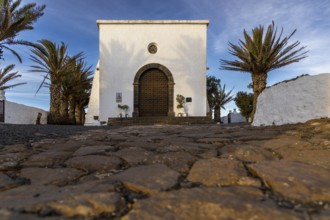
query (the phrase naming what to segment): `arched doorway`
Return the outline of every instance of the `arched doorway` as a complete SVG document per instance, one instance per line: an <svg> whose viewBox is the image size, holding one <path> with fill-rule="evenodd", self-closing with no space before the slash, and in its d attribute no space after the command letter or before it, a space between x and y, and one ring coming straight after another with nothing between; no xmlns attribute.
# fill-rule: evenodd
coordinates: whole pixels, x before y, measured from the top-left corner
<svg viewBox="0 0 330 220"><path fill-rule="evenodd" d="M134 109L133 116L137 117L150 116L174 116L173 107L173 99L174 81L171 72L164 66L160 64L152 63L144 66L138 71L135 77L133 85L134 85Z"/></svg>

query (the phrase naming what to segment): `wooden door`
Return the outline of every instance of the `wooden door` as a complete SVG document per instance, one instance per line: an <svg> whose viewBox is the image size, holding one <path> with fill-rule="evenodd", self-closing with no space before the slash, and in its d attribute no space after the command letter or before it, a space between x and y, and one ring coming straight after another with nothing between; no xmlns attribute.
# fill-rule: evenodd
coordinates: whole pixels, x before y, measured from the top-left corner
<svg viewBox="0 0 330 220"><path fill-rule="evenodd" d="M165 74L161 71L157 69L150 69L143 73L140 78L139 85L139 115L143 117L144 116L168 116L168 80Z"/></svg>

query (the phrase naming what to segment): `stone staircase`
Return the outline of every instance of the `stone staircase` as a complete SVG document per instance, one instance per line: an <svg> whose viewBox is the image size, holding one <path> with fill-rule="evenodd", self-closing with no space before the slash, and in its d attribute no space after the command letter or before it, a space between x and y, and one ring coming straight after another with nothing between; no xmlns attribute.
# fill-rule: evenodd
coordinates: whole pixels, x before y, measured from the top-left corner
<svg viewBox="0 0 330 220"><path fill-rule="evenodd" d="M138 117L130 118L108 118L108 120L107 124L110 125L143 125L164 124L180 124L184 125L195 124L210 124L214 123L210 116L200 117L176 117L158 116L154 116L152 117Z"/></svg>

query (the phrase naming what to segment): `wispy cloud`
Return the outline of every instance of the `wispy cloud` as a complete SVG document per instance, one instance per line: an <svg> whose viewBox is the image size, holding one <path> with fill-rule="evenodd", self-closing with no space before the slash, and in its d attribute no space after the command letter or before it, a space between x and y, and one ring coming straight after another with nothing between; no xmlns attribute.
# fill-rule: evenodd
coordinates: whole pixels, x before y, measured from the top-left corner
<svg viewBox="0 0 330 220"><path fill-rule="evenodd" d="M46 101L44 100L49 100L48 98L49 94L38 94L36 97L35 93L27 92L25 92L21 91L21 92L13 90L9 90L6 92L6 96L17 97L26 97L24 98L28 97L30 98L32 97L36 99L37 100L41 100Z"/></svg>

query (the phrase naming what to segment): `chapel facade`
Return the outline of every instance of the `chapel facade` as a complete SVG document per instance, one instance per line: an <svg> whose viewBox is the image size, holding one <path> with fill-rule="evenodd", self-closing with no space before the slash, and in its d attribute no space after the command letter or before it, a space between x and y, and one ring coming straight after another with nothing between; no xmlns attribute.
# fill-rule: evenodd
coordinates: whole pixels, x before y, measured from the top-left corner
<svg viewBox="0 0 330 220"><path fill-rule="evenodd" d="M177 106L176 96L179 94L184 96L186 101L184 111L190 116L207 116L206 78L207 28L209 21L205 20L97 20L99 31L99 61L94 76L93 85L85 123L87 125L97 124L101 121L106 121L110 118L120 117L121 109L117 105L128 105L127 117L155 117L159 116L176 117L181 111Z"/></svg>

